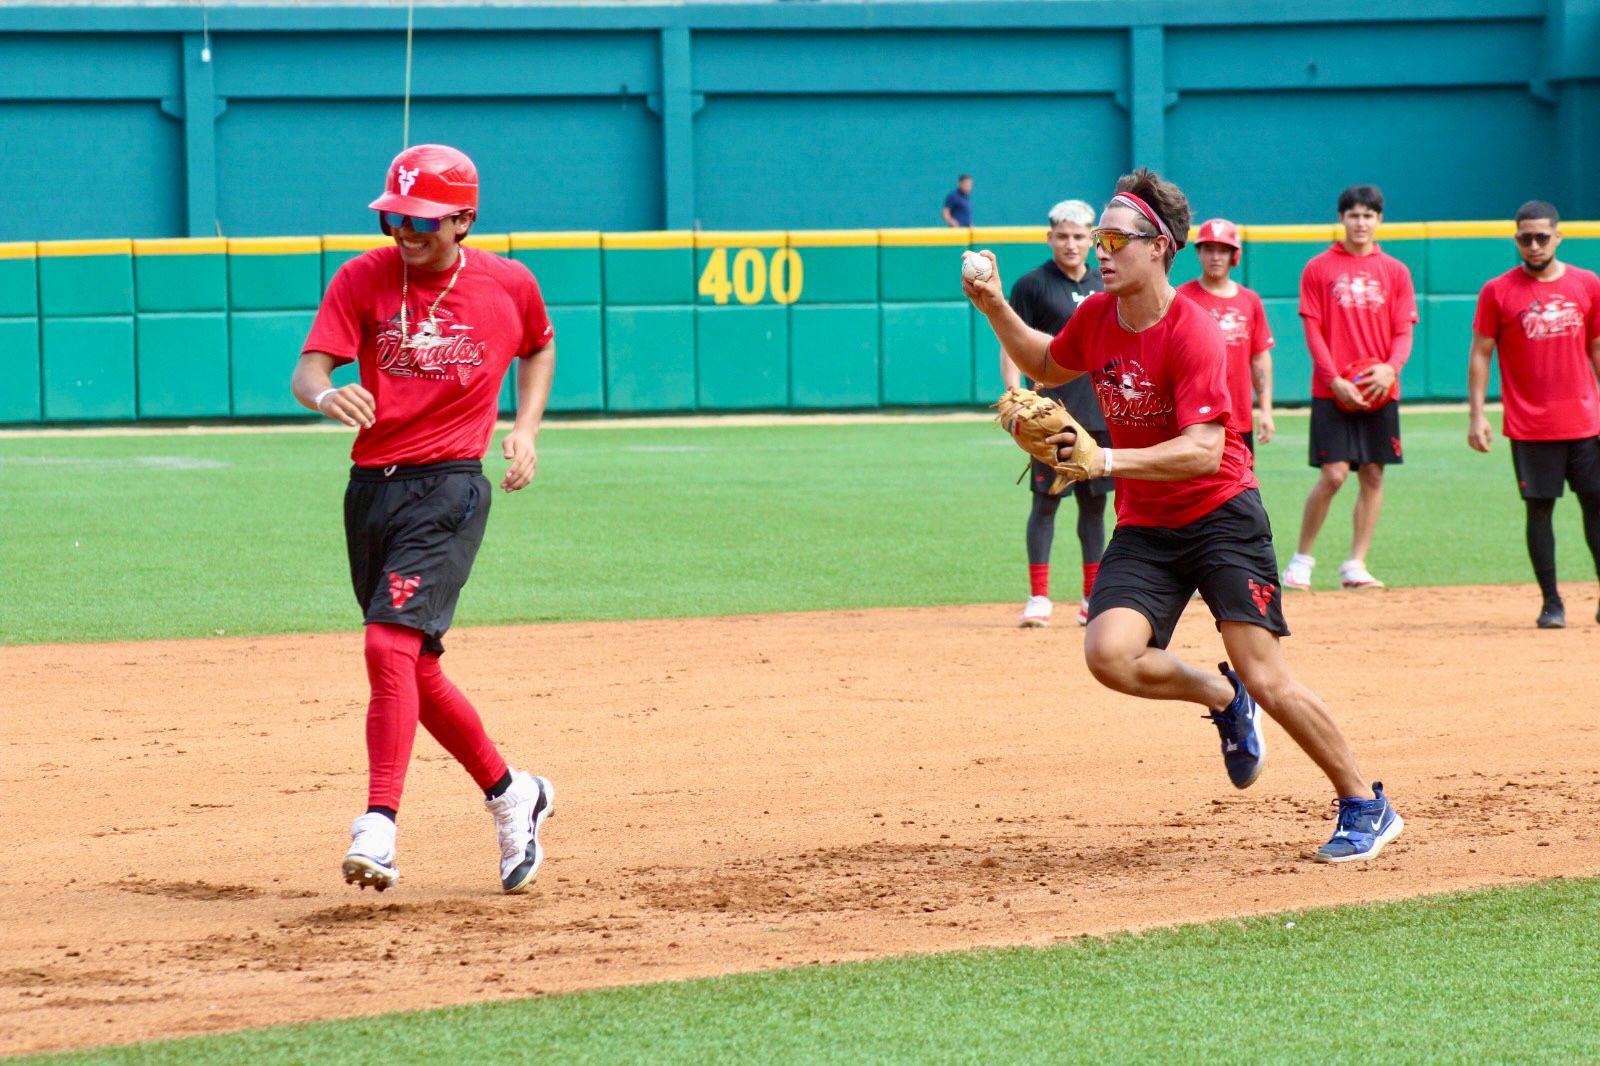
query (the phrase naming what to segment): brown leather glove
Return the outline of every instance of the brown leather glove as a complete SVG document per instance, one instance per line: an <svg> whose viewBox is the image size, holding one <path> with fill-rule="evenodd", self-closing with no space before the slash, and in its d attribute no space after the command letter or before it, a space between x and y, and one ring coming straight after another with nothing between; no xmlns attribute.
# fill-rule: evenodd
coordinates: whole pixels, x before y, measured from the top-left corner
<svg viewBox="0 0 1600 1066"><path fill-rule="evenodd" d="M1057 475L1049 491L1053 495L1059 495L1069 483L1088 480L1092 459L1101 450L1093 436L1076 422L1064 406L1054 400L1027 389L1011 388L1005 391L994 406L999 411L997 420L1023 450L1054 470ZM1067 454L1066 445L1047 444L1047 438L1069 430L1075 433L1075 440Z"/></svg>

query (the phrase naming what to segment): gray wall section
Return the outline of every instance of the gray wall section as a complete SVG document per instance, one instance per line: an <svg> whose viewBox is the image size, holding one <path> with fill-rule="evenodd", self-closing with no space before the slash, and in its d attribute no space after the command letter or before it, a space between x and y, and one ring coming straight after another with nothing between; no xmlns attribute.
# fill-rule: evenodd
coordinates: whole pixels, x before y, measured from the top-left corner
<svg viewBox="0 0 1600 1066"><path fill-rule="evenodd" d="M1382 184L1394 219L1503 218L1529 196L1553 197L1569 217L1600 217L1600 9L1594 0L1420 0L1402 5L1224 0L1202 5L1164 0L922 3L418 8L410 139L453 142L477 158L485 179L485 229L811 228L937 225L939 204L959 170L976 174L976 224L1032 223L1060 196L1103 199L1116 175L1137 162L1163 168L1188 188L1198 215L1227 214L1255 224L1328 219L1339 187L1357 180ZM361 8L214 8L205 38L199 8L0 7L0 123L12 209L0 216L0 240L365 231L382 167L401 145L405 11Z"/></svg>

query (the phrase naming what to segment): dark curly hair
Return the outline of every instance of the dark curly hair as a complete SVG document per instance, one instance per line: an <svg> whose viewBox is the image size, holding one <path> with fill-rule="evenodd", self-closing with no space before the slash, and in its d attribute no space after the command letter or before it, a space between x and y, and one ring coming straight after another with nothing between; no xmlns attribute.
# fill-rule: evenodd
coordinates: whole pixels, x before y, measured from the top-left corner
<svg viewBox="0 0 1600 1066"><path fill-rule="evenodd" d="M1174 237L1165 254L1165 268L1170 271L1176 252L1187 244L1192 217L1191 209L1184 193L1177 185L1164 179L1148 167L1140 167L1119 178L1116 184L1116 192L1130 192L1144 200L1166 224Z"/></svg>

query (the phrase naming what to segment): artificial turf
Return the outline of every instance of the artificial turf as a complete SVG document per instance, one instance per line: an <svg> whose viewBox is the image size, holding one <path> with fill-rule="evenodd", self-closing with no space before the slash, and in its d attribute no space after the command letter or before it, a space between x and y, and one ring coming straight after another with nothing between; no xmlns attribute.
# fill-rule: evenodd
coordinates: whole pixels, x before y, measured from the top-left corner
<svg viewBox="0 0 1600 1066"><path fill-rule="evenodd" d="M593 1062L771 1062L1082 1061L1129 1062L1573 1062L1600 1059L1600 979L1600 880L1592 877L1378 905L1309 911L1071 942L1047 948L1011 948L825 966L277 1028L69 1055L47 1061L92 1063Z"/></svg>
<svg viewBox="0 0 1600 1066"><path fill-rule="evenodd" d="M1023 532L1029 492L1013 483L1025 459L993 425L973 422L684 427L619 422L602 428L546 427L536 484L521 494L495 494L487 539L455 620L457 625L1019 601L1027 592ZM360 622L347 577L341 522L349 438L337 432L0 438L0 526L5 536L4 596L0 596L0 643L120 640L353 629ZM1506 444L1487 457L1466 449L1464 413L1417 410L1405 414L1406 463L1391 470L1386 508L1370 563L1376 574L1397 585L1527 582L1531 577ZM1261 447L1259 468L1282 559L1288 557L1309 481L1304 414L1284 414L1278 442ZM1349 542L1353 481L1337 499L1320 545L1317 584L1331 587ZM1555 514L1563 577L1593 578L1573 501ZM1065 502L1056 539L1058 584L1075 585L1074 503ZM491 457L487 470L496 481L505 464Z"/></svg>

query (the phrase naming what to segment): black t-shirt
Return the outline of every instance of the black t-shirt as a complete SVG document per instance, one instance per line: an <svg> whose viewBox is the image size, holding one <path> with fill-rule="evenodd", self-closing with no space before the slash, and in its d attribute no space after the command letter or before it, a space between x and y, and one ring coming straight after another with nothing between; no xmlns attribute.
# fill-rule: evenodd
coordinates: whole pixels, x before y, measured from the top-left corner
<svg viewBox="0 0 1600 1066"><path fill-rule="evenodd" d="M1098 269L1089 268L1082 279L1075 282L1062 271L1052 258L1013 282L1009 303L1018 315L1031 327L1054 336L1062 329L1078 305L1091 294L1104 291ZM1078 422L1091 431L1106 432L1107 426L1087 373L1064 385L1039 390L1063 403Z"/></svg>

